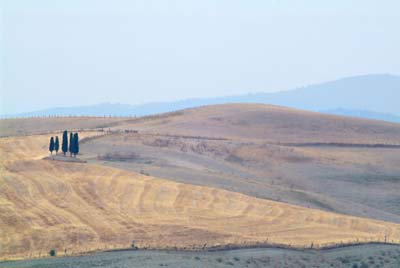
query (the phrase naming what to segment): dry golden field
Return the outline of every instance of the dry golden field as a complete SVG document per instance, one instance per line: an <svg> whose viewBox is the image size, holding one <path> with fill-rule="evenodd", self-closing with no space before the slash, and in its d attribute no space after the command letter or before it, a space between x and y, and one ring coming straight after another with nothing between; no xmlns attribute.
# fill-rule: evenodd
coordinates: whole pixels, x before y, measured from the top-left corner
<svg viewBox="0 0 400 268"><path fill-rule="evenodd" d="M219 188L261 198L338 213L400 223L400 165L400 124L389 123L381 121L327 115L275 106L256 104L225 104L189 109L172 113L121 121L111 127L112 132L102 138L87 142L81 146L84 153L81 157L94 163L165 178L179 182ZM137 129L138 133L128 131Z"/></svg>
<svg viewBox="0 0 400 268"><path fill-rule="evenodd" d="M236 244L275 243L301 247L313 244L316 248L325 244L364 241L392 241L400 244L400 224L343 215L281 203L215 188L179 183L92 163L74 163L42 159L47 155L48 135L0 138L0 258L24 257L46 255L49 250L55 248L61 255L64 251L68 254L107 248L129 247L133 240L139 248L175 248L198 249L217 245ZM86 134L82 132L81 137L99 134L92 132Z"/></svg>

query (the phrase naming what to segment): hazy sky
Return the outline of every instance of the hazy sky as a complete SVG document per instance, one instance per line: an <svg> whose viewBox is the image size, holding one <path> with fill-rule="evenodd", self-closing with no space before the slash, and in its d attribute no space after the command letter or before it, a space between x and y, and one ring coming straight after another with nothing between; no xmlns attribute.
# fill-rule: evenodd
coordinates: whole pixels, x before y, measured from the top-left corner
<svg viewBox="0 0 400 268"><path fill-rule="evenodd" d="M1 105L0 114L22 112L57 106L66 106L92 104L103 102L141 103L198 97L232 95L251 92L280 90L353 75L372 73L385 73L400 74L400 0L337 0L333 1L311 0L189 0L161 1L147 0L140 1L102 0L0 0L1 15L0 28L0 74L1 78L0 91Z"/></svg>

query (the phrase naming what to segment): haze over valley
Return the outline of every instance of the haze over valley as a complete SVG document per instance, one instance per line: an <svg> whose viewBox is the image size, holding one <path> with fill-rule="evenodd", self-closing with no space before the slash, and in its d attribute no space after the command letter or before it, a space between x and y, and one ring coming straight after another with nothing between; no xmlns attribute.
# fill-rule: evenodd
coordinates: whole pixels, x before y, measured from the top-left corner
<svg viewBox="0 0 400 268"><path fill-rule="evenodd" d="M139 105L130 105L126 103L105 103L89 106L65 107L53 108L25 113L5 115L3 117L60 116L140 116L176 111L176 110L208 105L230 103L259 103L279 105L295 108L332 114L381 120L400 123L400 111L398 103L398 99L400 99L400 76L382 74L380 75L367 75L344 78L324 83L307 86L301 88L271 93L255 93L244 95L221 97L192 99L170 102L151 103Z"/></svg>
<svg viewBox="0 0 400 268"><path fill-rule="evenodd" d="M398 33L400 2L396 0L334 0L199 1L183 0L166 1L88 0L53 1L49 0L2 0L0 8L0 268L154 268L158 267L215 268L400 268L400 37Z"/></svg>

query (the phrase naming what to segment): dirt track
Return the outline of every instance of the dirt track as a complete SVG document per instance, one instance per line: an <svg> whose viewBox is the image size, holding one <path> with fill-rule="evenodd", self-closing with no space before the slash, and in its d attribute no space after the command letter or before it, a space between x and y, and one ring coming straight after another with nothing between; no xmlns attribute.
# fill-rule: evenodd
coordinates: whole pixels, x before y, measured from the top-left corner
<svg viewBox="0 0 400 268"><path fill-rule="evenodd" d="M370 267L375 267L398 268L400 264L400 247L387 245L365 245L363 246L353 246L344 248L318 251L311 250L299 251L280 249L265 248L233 250L214 252L192 252L170 251L124 251L100 253L78 257L32 260L7 263L0 263L0 267L19 268L39 267L48 268L56 268L61 267L70 268L121 267L125 268L146 267L244 267L263 267L270 268L281 267L294 268L317 267L321 268L336 267L340 268L359 267L364 264Z"/></svg>

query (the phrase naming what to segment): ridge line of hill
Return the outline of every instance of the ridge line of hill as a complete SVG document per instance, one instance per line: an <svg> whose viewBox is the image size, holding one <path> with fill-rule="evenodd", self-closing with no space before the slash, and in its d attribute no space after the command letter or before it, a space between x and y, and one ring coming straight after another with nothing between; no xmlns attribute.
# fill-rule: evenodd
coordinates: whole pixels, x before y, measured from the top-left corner
<svg viewBox="0 0 400 268"><path fill-rule="evenodd" d="M279 105L313 111L320 111L330 114L336 114L381 120L400 123L400 109L397 102L400 97L400 76L381 74L372 74L368 75L355 76L311 85L294 89L269 93L257 93L234 96L230 96L213 98L202 98L168 102L150 103L137 105L104 103L88 106L65 107L51 108L37 111L5 115L1 115L0 117L22 117L44 115L111 115L118 116L131 115L139 116L156 114L189 108L207 105L231 103L259 103Z"/></svg>

